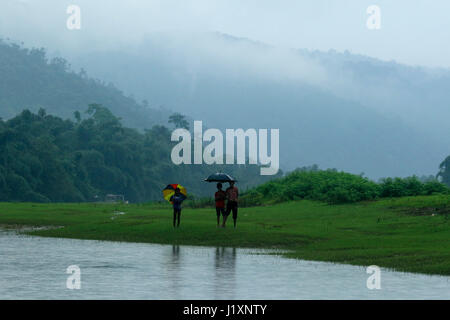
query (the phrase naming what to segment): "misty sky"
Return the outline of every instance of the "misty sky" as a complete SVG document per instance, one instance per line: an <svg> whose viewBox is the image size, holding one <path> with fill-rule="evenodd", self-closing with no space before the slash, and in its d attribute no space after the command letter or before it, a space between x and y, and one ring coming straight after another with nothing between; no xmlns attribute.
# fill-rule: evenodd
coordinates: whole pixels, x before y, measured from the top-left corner
<svg viewBox="0 0 450 320"><path fill-rule="evenodd" d="M137 44L144 34L159 32L203 32L216 31L284 47L326 50L332 49L367 55L385 60L391 60L412 65L450 67L450 1L444 0L425 1L393 0L322 0L310 1L288 0L278 1L256 0L96 0L2 0L0 6L0 37L23 41L27 45L48 47L52 50L85 50ZM70 4L80 5L82 12L82 29L78 31L66 30L67 8ZM381 30L369 30L366 26L367 6L377 4L381 9Z"/></svg>

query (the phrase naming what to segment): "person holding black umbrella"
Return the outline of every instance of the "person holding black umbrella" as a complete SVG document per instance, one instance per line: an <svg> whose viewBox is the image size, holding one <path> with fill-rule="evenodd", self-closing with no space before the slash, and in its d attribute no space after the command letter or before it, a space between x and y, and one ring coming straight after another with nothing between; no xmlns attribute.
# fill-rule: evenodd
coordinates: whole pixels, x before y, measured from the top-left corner
<svg viewBox="0 0 450 320"><path fill-rule="evenodd" d="M233 213L234 227L236 227L238 208L238 202L239 192L238 188L234 186L236 180L228 174L224 173L216 173L212 174L207 178L203 181L210 182L216 182L223 183L227 182L231 185L225 192L226 197L227 201L227 206L225 211L223 214L223 220L222 227L225 227L226 222L227 218L232 211ZM217 201L216 203L216 212L217 210ZM217 192L216 194L216 202L217 200ZM218 188L220 192L222 190Z"/></svg>
<svg viewBox="0 0 450 320"><path fill-rule="evenodd" d="M225 221L226 215L225 205L226 195L225 191L222 190L222 183L218 182L220 183L217 183L217 187L218 191L215 194L216 213L217 215L217 227L221 226L220 225L220 217L222 214L223 218L223 221Z"/></svg>

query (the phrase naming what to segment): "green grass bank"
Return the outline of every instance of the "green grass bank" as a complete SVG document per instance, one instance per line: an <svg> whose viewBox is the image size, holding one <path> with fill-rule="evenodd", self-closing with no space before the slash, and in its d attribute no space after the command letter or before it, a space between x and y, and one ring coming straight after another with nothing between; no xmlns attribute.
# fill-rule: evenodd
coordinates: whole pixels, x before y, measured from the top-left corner
<svg viewBox="0 0 450 320"><path fill-rule="evenodd" d="M347 204L333 205L308 200L292 201L273 205L243 208L239 210L238 229L233 229L230 224L226 229L216 228L216 217L214 209L183 209L180 229L172 228L172 213L169 205L149 204L145 205L85 204L44 204L22 203L0 203L0 227L32 226L62 226L63 228L26 232L37 236L167 244L287 249L286 257L366 266L375 265L401 271L433 274L450 275L450 195L435 195L397 198Z"/></svg>

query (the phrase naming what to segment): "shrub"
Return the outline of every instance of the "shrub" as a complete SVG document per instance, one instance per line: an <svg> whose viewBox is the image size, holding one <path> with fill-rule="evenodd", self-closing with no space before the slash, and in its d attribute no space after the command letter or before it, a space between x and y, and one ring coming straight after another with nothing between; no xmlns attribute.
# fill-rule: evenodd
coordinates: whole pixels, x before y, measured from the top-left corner
<svg viewBox="0 0 450 320"><path fill-rule="evenodd" d="M350 203L386 197L395 197L440 194L449 194L449 188L436 180L432 180L427 182L421 182L416 176L405 178L390 178L382 179L380 183L376 183L368 179L361 176L334 170L306 170L303 169L294 171L282 178L275 179L248 191L241 198L241 206L251 206L303 199L322 201L332 204Z"/></svg>
<svg viewBox="0 0 450 320"><path fill-rule="evenodd" d="M425 195L440 194L449 194L450 189L443 184L438 181L430 181L425 183L423 188L424 192Z"/></svg>
<svg viewBox="0 0 450 320"><path fill-rule="evenodd" d="M334 170L314 171L297 170L288 175L283 178L277 179L262 185L246 193L243 197L247 204L254 203L256 204L266 202L280 202L292 200L305 199L324 201L331 203L344 203L375 199L378 195L378 185L364 177Z"/></svg>

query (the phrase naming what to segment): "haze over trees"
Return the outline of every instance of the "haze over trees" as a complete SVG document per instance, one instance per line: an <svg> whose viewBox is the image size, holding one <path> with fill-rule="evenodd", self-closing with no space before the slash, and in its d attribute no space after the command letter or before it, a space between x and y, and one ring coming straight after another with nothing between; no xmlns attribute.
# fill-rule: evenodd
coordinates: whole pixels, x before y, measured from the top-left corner
<svg viewBox="0 0 450 320"><path fill-rule="evenodd" d="M189 130L189 122L187 121L185 116L179 113L173 113L169 118L169 119L168 123L172 124L176 127L174 128L183 128Z"/></svg>
<svg viewBox="0 0 450 320"><path fill-rule="evenodd" d="M450 73L446 70L412 67L353 54L302 50L284 50L246 39L220 34L210 34L195 36L149 36L131 50L121 49L92 50L88 53L78 52L71 54L70 59L78 68L82 67L97 77L112 82L140 99L147 99L198 120L202 120L211 128L280 128L280 166L286 170L315 163L324 168L334 168L358 174L362 172L374 179L390 176L435 175L438 166L447 155L450 142L449 127L446 119L450 117L449 102Z"/></svg>

